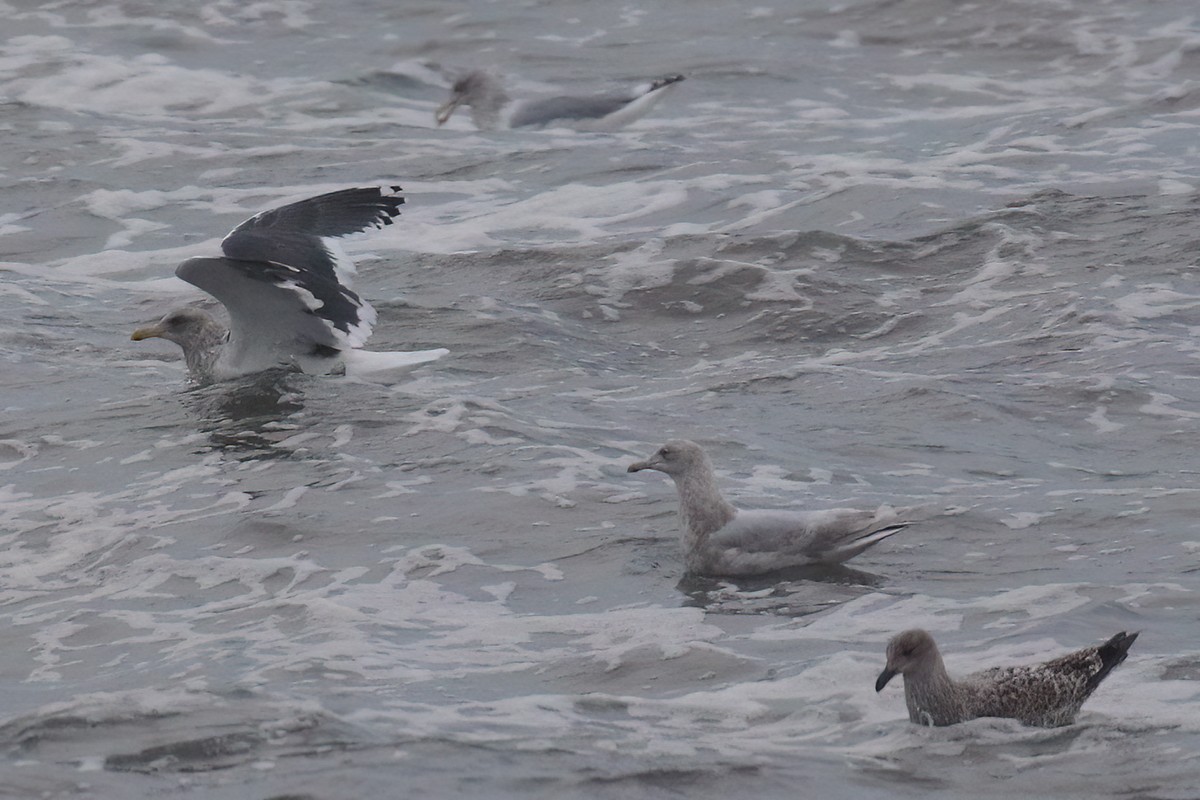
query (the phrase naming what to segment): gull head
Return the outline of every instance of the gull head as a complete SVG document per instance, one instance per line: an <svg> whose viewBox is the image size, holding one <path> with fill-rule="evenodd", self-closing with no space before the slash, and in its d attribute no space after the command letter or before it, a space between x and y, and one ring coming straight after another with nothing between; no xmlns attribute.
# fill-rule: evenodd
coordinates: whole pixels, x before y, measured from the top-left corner
<svg viewBox="0 0 1200 800"><path fill-rule="evenodd" d="M931 635L926 631L919 629L910 629L894 636L888 643L886 666L877 678L876 691L881 691L896 674L905 674L932 658L936 657L937 647Z"/></svg>
<svg viewBox="0 0 1200 800"><path fill-rule="evenodd" d="M700 465L708 465L708 459L702 448L693 441L679 439L666 442L650 458L628 465L627 472L635 472L645 470L656 470L672 476L679 476Z"/></svg>
<svg viewBox="0 0 1200 800"><path fill-rule="evenodd" d="M163 338L184 347L198 341L211 337L215 329L221 327L206 312L195 308L180 308L170 312L154 324L136 329L131 336L131 340L139 341L151 338Z"/></svg>
<svg viewBox="0 0 1200 800"><path fill-rule="evenodd" d="M490 129L496 127L499 123L501 111L509 102L509 98L501 86L499 79L481 70L475 70L457 79L452 86L450 99L436 110L435 119L438 126L443 125L460 105L470 106L473 122L481 129Z"/></svg>
<svg viewBox="0 0 1200 800"><path fill-rule="evenodd" d="M473 101L485 92L488 84L487 76L479 71L472 71L456 80L452 87L450 99L436 110L435 117L438 126L443 125L452 115L460 104L471 105Z"/></svg>

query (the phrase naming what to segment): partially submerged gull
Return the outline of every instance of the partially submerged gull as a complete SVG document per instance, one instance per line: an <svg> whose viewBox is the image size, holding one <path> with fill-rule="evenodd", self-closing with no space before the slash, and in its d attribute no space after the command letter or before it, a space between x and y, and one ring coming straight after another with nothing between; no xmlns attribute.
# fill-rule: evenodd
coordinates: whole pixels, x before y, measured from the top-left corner
<svg viewBox="0 0 1200 800"><path fill-rule="evenodd" d="M902 673L909 718L914 723L932 726L945 726L980 717L1014 718L1028 725L1054 727L1071 724L1083 703L1111 671L1123 662L1138 633L1118 633L1104 644L1083 649L1039 665L995 668L972 674L958 682L950 678L932 636L924 630L911 629L894 636L887 646L887 664L876 681L876 690L880 692L892 677Z"/></svg>
<svg viewBox="0 0 1200 800"><path fill-rule="evenodd" d="M564 96L513 103L497 78L481 70L475 70L458 79L453 85L451 98L436 110L435 118L439 127L448 120L459 105L466 105L470 108L472 119L479 129L486 130L497 128L540 128L556 126L595 131L609 131L623 127L642 117L674 86L685 78L681 75L672 75L657 79L625 93L582 97Z"/></svg>
<svg viewBox="0 0 1200 800"><path fill-rule="evenodd" d="M841 563L908 526L889 506L872 511L841 508L817 511L795 510L740 510L725 500L717 486L710 460L700 446L688 440L671 440L661 447L648 459L630 464L627 471L656 470L671 476L678 491L687 571L699 575L730 576L758 575L785 568L813 564Z"/></svg>
<svg viewBox="0 0 1200 800"><path fill-rule="evenodd" d="M164 338L181 346L191 376L202 381L224 380L279 367L322 373L345 369L350 374L399 370L437 359L449 351L442 349L381 353L361 350L377 317L373 308L343 283L343 273L353 269L343 253L335 256L327 240L391 223L404 201L399 187L343 189L263 212L240 224L220 242L224 258L189 258L178 266L175 275L212 295L226 307L230 322L228 330L200 308L188 307L171 311L155 324L134 330L131 339Z"/></svg>

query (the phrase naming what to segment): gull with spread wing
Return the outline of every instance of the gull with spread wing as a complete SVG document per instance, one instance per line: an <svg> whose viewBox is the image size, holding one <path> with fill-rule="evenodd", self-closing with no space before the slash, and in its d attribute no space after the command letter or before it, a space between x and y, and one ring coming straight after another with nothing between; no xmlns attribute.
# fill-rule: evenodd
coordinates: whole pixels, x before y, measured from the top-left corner
<svg viewBox="0 0 1200 800"><path fill-rule="evenodd" d="M346 285L346 275L354 267L343 254L335 254L332 239L391 223L404 202L399 187L347 189L313 197L260 213L239 225L221 241L222 258L188 258L176 268L176 275L220 300L229 314L228 328L197 307L174 309L154 324L134 330L131 339L164 338L181 346L191 377L203 382L224 380L280 367L315 373L344 371L353 375L392 373L440 358L448 350L373 352L361 350L377 318L374 309Z"/></svg>

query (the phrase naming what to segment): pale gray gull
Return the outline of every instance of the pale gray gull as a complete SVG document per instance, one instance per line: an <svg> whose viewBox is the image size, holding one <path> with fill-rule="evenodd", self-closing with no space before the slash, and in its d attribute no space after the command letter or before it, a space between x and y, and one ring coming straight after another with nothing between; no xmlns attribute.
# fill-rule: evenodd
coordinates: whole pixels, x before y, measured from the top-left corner
<svg viewBox="0 0 1200 800"><path fill-rule="evenodd" d="M671 440L658 449L651 458L630 464L627 471L657 470L673 478L679 496L686 569L694 575L737 576L759 575L786 568L812 564L836 564L849 559L907 526L909 522L900 519L894 509L886 506L874 511L839 508L818 511L739 509L725 500L717 486L710 459L698 444L685 440Z"/></svg>
<svg viewBox="0 0 1200 800"><path fill-rule="evenodd" d="M1014 718L1028 725L1054 727L1071 724L1083 703L1111 671L1123 662L1138 633L1118 633L1102 645L1085 648L1039 665L994 668L969 675L960 681L951 679L945 669L938 647L929 633L918 628L895 635L888 644L886 666L877 679L876 690L880 692L892 677L902 673L909 718L914 723L932 726L945 726L981 717Z"/></svg>
<svg viewBox="0 0 1200 800"><path fill-rule="evenodd" d="M361 350L376 320L376 311L345 284L345 276L354 266L340 251L336 256L331 239L392 223L404 201L399 187L344 189L262 212L239 225L220 242L224 258L188 258L177 267L175 275L212 295L224 305L229 317L228 330L204 311L192 306L171 311L156 323L133 331L132 340L160 337L180 345L191 376L200 381L218 381L280 367L321 374L343 370L350 375L388 375L441 357L449 351L441 348L421 351L373 352Z"/></svg>
<svg viewBox="0 0 1200 800"><path fill-rule="evenodd" d="M685 78L681 75L673 75L657 79L624 93L581 97L559 96L538 100L512 102L497 77L480 70L475 70L461 77L453 84L451 98L436 110L435 118L439 127L448 120L459 105L466 105L470 108L472 119L478 129L563 127L592 131L612 131L628 125L646 114L676 85Z"/></svg>

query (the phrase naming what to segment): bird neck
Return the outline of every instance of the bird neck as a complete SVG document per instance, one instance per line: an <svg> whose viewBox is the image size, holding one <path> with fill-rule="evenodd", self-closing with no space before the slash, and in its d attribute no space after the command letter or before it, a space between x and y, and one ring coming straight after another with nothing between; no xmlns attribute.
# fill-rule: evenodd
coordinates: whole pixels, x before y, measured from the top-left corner
<svg viewBox="0 0 1200 800"><path fill-rule="evenodd" d="M944 666L940 653L935 652L925 668L904 674L905 698L911 721L918 724L936 726L951 724L967 718L959 686L951 679Z"/></svg>
<svg viewBox="0 0 1200 800"><path fill-rule="evenodd" d="M178 342L182 349L187 367L193 377L200 380L210 380L213 376L216 362L223 344L227 341L228 333L221 325L209 319L194 336Z"/></svg>
<svg viewBox="0 0 1200 800"><path fill-rule="evenodd" d="M487 76L470 104L471 116L476 126L482 130L488 130L496 128L499 124L502 113L510 102L510 98L502 87L497 79Z"/></svg>
<svg viewBox="0 0 1200 800"><path fill-rule="evenodd" d="M730 522L736 514L736 508L725 500L718 488L712 468L705 464L702 468L692 469L684 475L674 478L680 500L680 516L685 536L695 544L703 543L711 534Z"/></svg>

